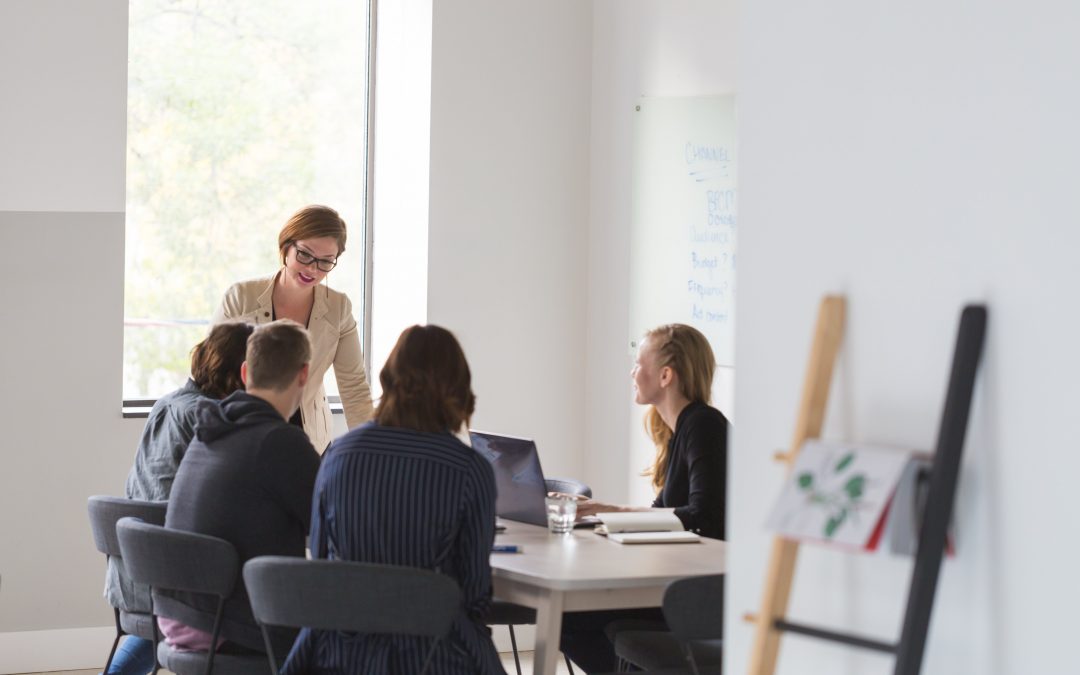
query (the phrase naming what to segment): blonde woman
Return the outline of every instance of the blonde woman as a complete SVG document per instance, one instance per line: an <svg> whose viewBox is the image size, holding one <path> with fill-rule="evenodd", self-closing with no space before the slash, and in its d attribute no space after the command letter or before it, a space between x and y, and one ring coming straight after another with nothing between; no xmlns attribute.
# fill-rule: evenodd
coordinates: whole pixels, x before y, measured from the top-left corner
<svg viewBox="0 0 1080 675"><path fill-rule="evenodd" d="M705 336L693 327L681 324L669 324L647 332L640 344L632 374L636 403L649 406L644 427L656 446L656 457L647 472L657 495L651 507L618 505L592 500L581 500L578 506L579 516L616 511L639 511L654 508L672 509L686 529L708 537L723 539L725 535L725 516L728 422L722 413L709 405L715 365L714 355ZM615 670L613 647L603 628L618 620L628 629L664 628L659 609L636 610L568 613L564 616L561 650L588 673Z"/></svg>
<svg viewBox="0 0 1080 675"><path fill-rule="evenodd" d="M632 373L636 403L650 406L645 417L645 428L656 446L656 456L646 475L650 476L657 496L650 508L672 508L687 530L718 539L724 539L724 507L726 487L727 420L719 411L709 405L715 362L708 340L697 330L684 324L670 324L649 331L641 341ZM641 511L648 507L616 505L584 499L577 508L581 516L614 511Z"/></svg>
<svg viewBox="0 0 1080 675"><path fill-rule="evenodd" d="M304 429L315 448L321 453L331 442L332 420L323 385L324 373L333 365L348 427L355 428L371 418L373 409L369 386L351 302L345 294L322 283L345 250L346 228L344 221L334 209L325 206L313 205L299 210L286 222L278 237L282 267L272 275L237 283L228 289L213 318L215 324L228 319L242 319L248 323L263 324L279 319L291 319L307 329L313 347L309 380L304 390L300 408L291 421Z"/></svg>

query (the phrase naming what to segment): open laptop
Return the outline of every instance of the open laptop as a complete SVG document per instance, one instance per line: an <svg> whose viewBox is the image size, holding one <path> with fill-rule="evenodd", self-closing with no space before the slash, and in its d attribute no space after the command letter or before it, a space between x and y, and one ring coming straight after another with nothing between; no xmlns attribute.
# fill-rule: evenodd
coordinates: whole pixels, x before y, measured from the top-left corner
<svg viewBox="0 0 1080 675"><path fill-rule="evenodd" d="M544 501L547 490L534 440L497 435L486 432L469 430L473 448L490 462L494 471L497 492L496 505L496 514L499 518L546 526L546 509Z"/></svg>
<svg viewBox="0 0 1080 675"><path fill-rule="evenodd" d="M545 498L548 491L534 440L500 435L481 431L469 430L473 448L490 462L494 471L497 492L496 505L497 518L547 526ZM591 527L600 522L596 517L587 517L576 522L574 527Z"/></svg>

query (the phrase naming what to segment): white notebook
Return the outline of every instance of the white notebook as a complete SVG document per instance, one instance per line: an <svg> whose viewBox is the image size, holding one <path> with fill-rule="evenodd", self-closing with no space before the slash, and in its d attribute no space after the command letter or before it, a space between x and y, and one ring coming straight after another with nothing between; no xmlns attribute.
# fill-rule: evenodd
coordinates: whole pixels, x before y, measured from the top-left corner
<svg viewBox="0 0 1080 675"><path fill-rule="evenodd" d="M612 512L596 514L602 523L604 533L630 532L685 531L682 523L672 510L653 510L651 511Z"/></svg>
<svg viewBox="0 0 1080 675"><path fill-rule="evenodd" d="M608 535L609 539L621 544L675 543L694 543L700 541L700 536L694 532L684 531L661 531L639 532L628 532L612 533Z"/></svg>
<svg viewBox="0 0 1080 675"><path fill-rule="evenodd" d="M603 523L596 528L598 533L607 535L611 540L621 544L665 543L687 543L700 541L699 535L684 530L682 523L672 510L655 511L599 513L598 517Z"/></svg>

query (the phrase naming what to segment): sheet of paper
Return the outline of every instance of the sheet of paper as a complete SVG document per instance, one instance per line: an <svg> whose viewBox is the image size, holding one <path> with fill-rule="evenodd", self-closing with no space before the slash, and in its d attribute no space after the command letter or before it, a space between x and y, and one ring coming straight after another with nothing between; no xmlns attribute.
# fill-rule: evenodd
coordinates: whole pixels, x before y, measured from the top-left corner
<svg viewBox="0 0 1080 675"><path fill-rule="evenodd" d="M805 443L765 526L780 535L795 539L824 541L857 548L865 547L913 452L908 450L812 440Z"/></svg>

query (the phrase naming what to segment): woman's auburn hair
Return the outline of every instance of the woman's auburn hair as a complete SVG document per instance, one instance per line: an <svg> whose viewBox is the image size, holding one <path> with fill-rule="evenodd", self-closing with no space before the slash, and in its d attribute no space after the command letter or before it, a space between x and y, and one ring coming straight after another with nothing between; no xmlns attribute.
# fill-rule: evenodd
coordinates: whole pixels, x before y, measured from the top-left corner
<svg viewBox="0 0 1080 675"><path fill-rule="evenodd" d="M644 336L655 356L657 369L669 367L676 373L680 393L691 402L710 404L712 383L716 366L714 355L707 338L698 330L685 324L667 324L648 331ZM657 493L663 489L670 460L670 441L674 430L666 424L655 406L650 406L643 419L646 432L656 447L656 453L653 463L641 474L651 477L652 486Z"/></svg>
<svg viewBox="0 0 1080 675"><path fill-rule="evenodd" d="M297 241L301 240L328 237L336 239L339 257L344 252L347 237L346 224L337 211L327 206L319 205L309 205L299 210L290 217L279 233L279 249L283 264L289 247Z"/></svg>
<svg viewBox="0 0 1080 675"><path fill-rule="evenodd" d="M471 373L464 354L457 340L450 331L435 325L414 325L404 330L388 357L380 375L383 394L374 415L378 424L427 432L456 432L469 422L474 411L476 398L471 388Z"/></svg>
<svg viewBox="0 0 1080 675"><path fill-rule="evenodd" d="M245 360L248 338L254 330L253 325L239 321L229 321L213 326L206 338L193 348L191 354L191 374L193 382L204 395L216 399L222 399L235 391L246 389L239 372L241 365Z"/></svg>

